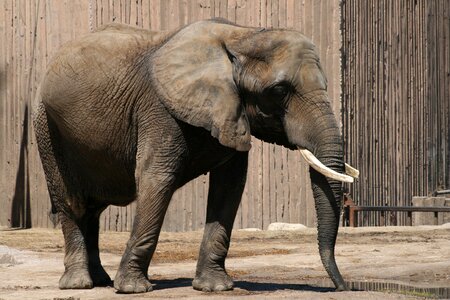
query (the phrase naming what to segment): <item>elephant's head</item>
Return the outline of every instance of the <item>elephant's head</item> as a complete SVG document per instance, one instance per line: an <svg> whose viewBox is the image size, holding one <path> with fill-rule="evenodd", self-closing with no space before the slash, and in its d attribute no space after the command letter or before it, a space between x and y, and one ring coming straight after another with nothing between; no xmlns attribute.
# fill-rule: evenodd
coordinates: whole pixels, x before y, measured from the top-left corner
<svg viewBox="0 0 450 300"><path fill-rule="evenodd" d="M351 177L344 174L343 148L341 136L327 93L327 82L314 46L310 41L298 32L287 30L268 30L240 27L220 21L202 21L184 28L176 33L154 52L152 70L159 91L168 110L179 119L192 125L205 128L225 146L248 152L250 148L250 136L293 149L300 149L312 167L310 171L318 219L318 235L320 255L326 269L338 289L346 288L335 262L334 249L341 206L341 181L352 181Z"/></svg>

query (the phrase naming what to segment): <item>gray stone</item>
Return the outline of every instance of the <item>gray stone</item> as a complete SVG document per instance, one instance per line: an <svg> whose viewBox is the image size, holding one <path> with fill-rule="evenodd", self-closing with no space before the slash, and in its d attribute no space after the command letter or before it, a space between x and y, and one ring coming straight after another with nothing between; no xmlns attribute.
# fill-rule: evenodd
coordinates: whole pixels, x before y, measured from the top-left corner
<svg viewBox="0 0 450 300"><path fill-rule="evenodd" d="M270 231L294 231L307 229L308 227L302 224L298 224L282 223L270 223L267 230Z"/></svg>
<svg viewBox="0 0 450 300"><path fill-rule="evenodd" d="M436 212L412 212L412 226L427 225L440 225L450 221L450 214L445 214L442 212L434 213ZM413 206L423 206L428 207L441 206L445 206L450 205L450 201L447 205L447 199L444 197L413 197L412 202ZM447 222L445 218L449 218Z"/></svg>

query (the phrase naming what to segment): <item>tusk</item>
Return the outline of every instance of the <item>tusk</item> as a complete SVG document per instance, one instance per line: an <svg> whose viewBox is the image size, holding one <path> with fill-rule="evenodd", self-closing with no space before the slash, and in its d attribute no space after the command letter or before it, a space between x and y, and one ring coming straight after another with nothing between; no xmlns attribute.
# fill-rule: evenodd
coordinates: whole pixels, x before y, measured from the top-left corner
<svg viewBox="0 0 450 300"><path fill-rule="evenodd" d="M354 168L348 164L346 162L345 164L345 173L350 176L354 178L358 178L360 173L356 168Z"/></svg>
<svg viewBox="0 0 450 300"><path fill-rule="evenodd" d="M354 181L353 177L343 174L341 174L333 170L326 166L322 163L308 150L299 148L300 152L304 158L312 168L313 168L320 173L329 178L334 179L339 181L352 183Z"/></svg>

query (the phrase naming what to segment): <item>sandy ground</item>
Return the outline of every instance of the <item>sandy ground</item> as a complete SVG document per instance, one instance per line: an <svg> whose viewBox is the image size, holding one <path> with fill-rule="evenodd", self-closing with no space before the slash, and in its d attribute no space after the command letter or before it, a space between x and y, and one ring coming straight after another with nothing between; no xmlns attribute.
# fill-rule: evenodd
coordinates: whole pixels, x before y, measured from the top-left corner
<svg viewBox="0 0 450 300"><path fill-rule="evenodd" d="M60 230L33 229L29 230L0 230L0 299L124 299L171 298L200 299L204 298L225 299L245 298L250 299L419 299L436 297L437 288L441 288L441 298L450 297L450 225L440 226L357 228L341 228L336 249L337 261L345 280L361 291L333 292L332 285L321 264L317 249L315 229L307 229L296 231L234 231L226 267L236 282L234 291L219 293L204 293L192 290L191 283L195 271L196 259L202 232L176 233L162 233L156 254L149 270L155 291L137 295L117 295L112 287L83 290L58 290L58 281L63 271L63 240ZM101 233L102 263L113 279L129 233ZM407 286L415 286L415 290Z"/></svg>

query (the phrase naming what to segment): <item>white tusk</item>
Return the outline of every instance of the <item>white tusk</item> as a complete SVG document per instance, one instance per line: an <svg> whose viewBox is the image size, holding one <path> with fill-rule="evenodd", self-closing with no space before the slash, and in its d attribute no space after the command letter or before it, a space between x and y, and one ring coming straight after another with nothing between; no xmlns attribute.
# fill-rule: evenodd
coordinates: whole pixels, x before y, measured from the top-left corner
<svg viewBox="0 0 450 300"><path fill-rule="evenodd" d="M352 183L354 181L353 177L343 174L341 174L333 170L326 166L322 163L308 150L299 148L300 152L304 158L312 168L313 168L320 173L329 178L334 179L339 181Z"/></svg>
<svg viewBox="0 0 450 300"><path fill-rule="evenodd" d="M359 170L358 170L355 168L346 163L345 164L345 173L350 176L354 178L358 178L360 173Z"/></svg>

